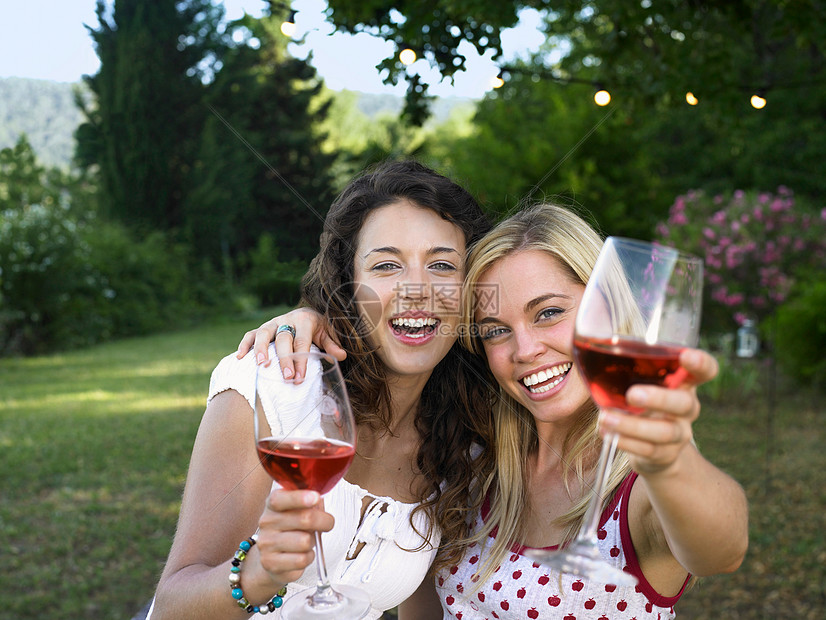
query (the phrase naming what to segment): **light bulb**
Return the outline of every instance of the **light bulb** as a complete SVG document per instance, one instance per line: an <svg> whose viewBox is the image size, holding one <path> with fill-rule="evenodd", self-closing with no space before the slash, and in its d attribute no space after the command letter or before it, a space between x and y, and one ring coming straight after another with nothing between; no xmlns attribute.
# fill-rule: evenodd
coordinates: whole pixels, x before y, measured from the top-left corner
<svg viewBox="0 0 826 620"><path fill-rule="evenodd" d="M280 29L283 35L292 38L296 31L296 27L295 23L296 11L291 9L288 19L287 17L284 22L282 22Z"/></svg>
<svg viewBox="0 0 826 620"><path fill-rule="evenodd" d="M401 51L399 55L399 59L403 65L409 65L415 62L417 57L415 51L409 48L406 48Z"/></svg>
<svg viewBox="0 0 826 620"><path fill-rule="evenodd" d="M604 89L599 89L594 95L594 99L595 103L599 106L605 106L609 104L611 100L611 96L609 92Z"/></svg>
<svg viewBox="0 0 826 620"><path fill-rule="evenodd" d="M750 102L753 107L758 110L764 108L767 102L766 99L758 94L756 94L751 97Z"/></svg>

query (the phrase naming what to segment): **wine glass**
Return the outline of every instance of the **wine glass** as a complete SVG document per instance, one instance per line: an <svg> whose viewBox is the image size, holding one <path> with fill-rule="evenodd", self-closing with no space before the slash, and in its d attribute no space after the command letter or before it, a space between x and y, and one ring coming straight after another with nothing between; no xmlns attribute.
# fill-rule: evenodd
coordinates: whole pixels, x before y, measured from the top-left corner
<svg viewBox="0 0 826 620"><path fill-rule="evenodd" d="M356 428L340 367L333 357L315 350L308 352L297 352L279 359L291 358L294 364L306 364L306 373L303 380L283 379L279 363L257 366L254 425L256 446L260 462L269 475L286 490L311 489L325 495L342 478L355 456ZM365 592L355 587L342 585L332 586L328 577L320 533L315 531L316 562L318 574L317 586L310 595L299 594L286 599L280 611L282 618L293 620L334 618L344 620L358 620L370 610L370 600Z"/></svg>
<svg viewBox="0 0 826 620"><path fill-rule="evenodd" d="M604 244L585 289L575 320L574 349L575 364L586 382L594 400L601 410L616 409L637 415L643 411L627 405L625 394L632 384L651 384L676 388L689 376L679 363L679 354L684 348L697 346L701 311L703 268L702 260L669 247L631 239L608 237ZM637 578L604 561L599 554L597 532L605 498L603 494L616 448L617 434L608 432L603 441L592 494L581 530L568 547L559 551L531 550L525 554L551 568L599 582L623 586L637 584Z"/></svg>

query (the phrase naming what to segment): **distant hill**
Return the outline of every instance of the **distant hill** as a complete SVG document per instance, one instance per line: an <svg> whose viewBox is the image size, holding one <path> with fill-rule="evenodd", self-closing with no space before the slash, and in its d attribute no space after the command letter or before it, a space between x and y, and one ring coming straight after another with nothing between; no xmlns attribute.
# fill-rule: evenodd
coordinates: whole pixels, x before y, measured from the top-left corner
<svg viewBox="0 0 826 620"><path fill-rule="evenodd" d="M16 143L22 133L26 134L39 160L45 165L68 168L74 151L74 132L83 119L74 102L73 89L81 84L19 78L0 78L0 149L12 146ZM358 93L358 109L370 118L385 112L398 114L403 106L403 98L392 95ZM445 121L456 106L474 105L473 98L456 98L435 99L431 104L432 118L436 123Z"/></svg>
<svg viewBox="0 0 826 620"><path fill-rule="evenodd" d="M81 114L75 105L73 95L73 84L53 81L18 78L0 78L0 149L15 145L22 133L26 134L39 160L48 166L68 167L74 151L73 133L82 120Z"/></svg>

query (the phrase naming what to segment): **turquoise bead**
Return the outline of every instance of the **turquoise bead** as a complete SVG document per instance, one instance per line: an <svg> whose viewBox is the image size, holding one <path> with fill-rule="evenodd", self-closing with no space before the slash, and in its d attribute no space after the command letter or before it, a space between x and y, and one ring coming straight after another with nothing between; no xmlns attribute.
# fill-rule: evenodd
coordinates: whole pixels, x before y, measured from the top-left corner
<svg viewBox="0 0 826 620"><path fill-rule="evenodd" d="M241 599L243 596L243 592L241 588L234 588L231 593L232 597L237 600Z"/></svg>
<svg viewBox="0 0 826 620"><path fill-rule="evenodd" d="M278 596L277 596L272 599L272 601L273 605L277 608L281 607L283 603L283 601L282 597Z"/></svg>
<svg viewBox="0 0 826 620"><path fill-rule="evenodd" d="M251 544L246 540L245 540L241 542L239 546L241 550L245 551L249 551L251 547Z"/></svg>

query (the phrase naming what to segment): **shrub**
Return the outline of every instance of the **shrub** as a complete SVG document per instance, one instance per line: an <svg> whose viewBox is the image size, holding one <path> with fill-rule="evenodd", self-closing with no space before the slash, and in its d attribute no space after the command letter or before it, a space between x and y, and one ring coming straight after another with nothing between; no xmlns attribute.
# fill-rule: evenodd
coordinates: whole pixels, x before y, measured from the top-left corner
<svg viewBox="0 0 826 620"><path fill-rule="evenodd" d="M733 320L740 324L747 318L753 318L760 322L773 313L787 298L794 283L803 279L822 277L823 270L826 266L826 208L817 214L798 203L789 189L780 186L776 193L735 191L730 195L709 197L701 191L691 191L676 199L670 210L668 221L658 224L657 231L660 241L704 257L706 276L705 309L710 311L704 319L705 326L731 330Z"/></svg>
<svg viewBox="0 0 826 620"><path fill-rule="evenodd" d="M174 326L189 324L203 317L211 300L203 301L203 283L192 280L186 248L170 242L163 233L153 233L138 241L120 225L93 220L81 221L73 217L64 205L32 205L2 212L0 223L0 346L5 354L25 354L84 346L115 337L144 334ZM233 297L225 295L220 301L231 311L226 301Z"/></svg>
<svg viewBox="0 0 826 620"><path fill-rule="evenodd" d="M273 237L269 233L265 233L260 236L256 246L247 256L248 270L243 279L243 287L256 297L261 305L267 306L284 304L289 305L294 305L298 302L300 295L300 281L307 269L307 265L301 261L281 262L278 257L279 251L275 244Z"/></svg>
<svg viewBox="0 0 826 620"><path fill-rule="evenodd" d="M815 383L826 378L826 358L823 353L826 348L826 316L823 311L826 306L826 281L821 280L804 287L798 287L797 294L777 311L776 337L775 348L778 360L789 374L807 383Z"/></svg>

